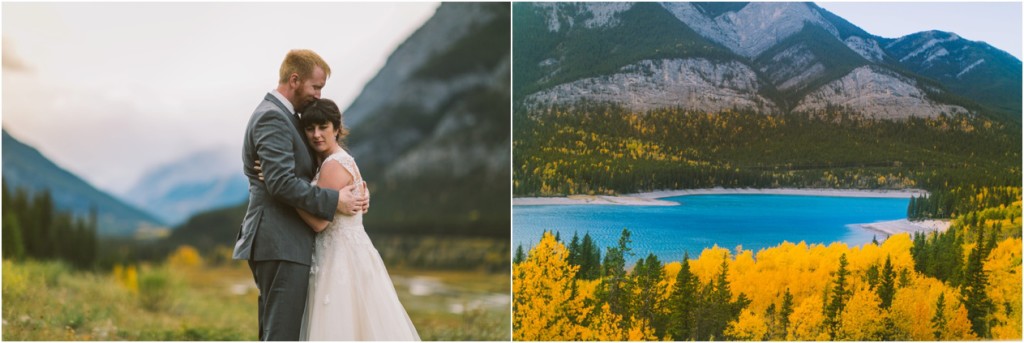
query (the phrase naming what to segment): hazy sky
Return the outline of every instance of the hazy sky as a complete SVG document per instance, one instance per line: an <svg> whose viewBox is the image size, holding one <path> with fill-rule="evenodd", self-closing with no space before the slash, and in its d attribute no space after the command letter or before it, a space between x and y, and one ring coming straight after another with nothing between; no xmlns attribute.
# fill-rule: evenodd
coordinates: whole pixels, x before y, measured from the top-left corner
<svg viewBox="0 0 1024 343"><path fill-rule="evenodd" d="M815 2L820 6L860 27L871 34L887 38L896 38L909 34L929 30L953 32L966 39L985 42L1009 53L1020 59L1022 55L1022 6L1020 2L849 2Z"/></svg>
<svg viewBox="0 0 1024 343"><path fill-rule="evenodd" d="M118 193L129 188L149 169L203 149L240 150L246 121L265 93L276 86L279 66L288 49L311 48L327 60L333 72L322 94L346 107L384 64L392 51L436 12L439 3L212 3L112 3L3 3L3 125L13 136L40 150L46 156L100 188Z"/></svg>

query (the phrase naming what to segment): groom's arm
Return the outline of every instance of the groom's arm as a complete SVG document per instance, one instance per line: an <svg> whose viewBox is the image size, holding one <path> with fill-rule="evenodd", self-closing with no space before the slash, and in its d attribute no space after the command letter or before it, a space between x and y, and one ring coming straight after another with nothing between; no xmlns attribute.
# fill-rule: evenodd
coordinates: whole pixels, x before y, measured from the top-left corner
<svg viewBox="0 0 1024 343"><path fill-rule="evenodd" d="M258 157L261 162L267 189L272 196L296 208L301 209L319 218L332 221L339 203L339 191L335 190L316 187L294 175L295 162L293 141L290 132L292 125L283 114L270 112L264 114L257 119L253 131L253 135Z"/></svg>

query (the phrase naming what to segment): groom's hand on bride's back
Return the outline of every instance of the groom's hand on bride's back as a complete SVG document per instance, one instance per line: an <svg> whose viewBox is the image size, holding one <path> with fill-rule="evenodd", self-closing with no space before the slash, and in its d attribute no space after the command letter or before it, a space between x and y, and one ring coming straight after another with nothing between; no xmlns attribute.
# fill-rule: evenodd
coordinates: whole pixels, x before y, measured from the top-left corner
<svg viewBox="0 0 1024 343"><path fill-rule="evenodd" d="M338 210L346 215L355 215L364 208L368 209L369 204L369 200L368 196L362 196L356 195L353 191L357 186L353 184L344 187L339 190L339 195Z"/></svg>

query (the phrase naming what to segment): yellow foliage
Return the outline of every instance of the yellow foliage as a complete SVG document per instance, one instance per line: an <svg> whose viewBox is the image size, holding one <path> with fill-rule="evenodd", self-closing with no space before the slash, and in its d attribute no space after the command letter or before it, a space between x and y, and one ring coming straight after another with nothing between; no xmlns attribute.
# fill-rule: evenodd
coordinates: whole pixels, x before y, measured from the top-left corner
<svg viewBox="0 0 1024 343"><path fill-rule="evenodd" d="M136 265L121 266L120 264L114 266L112 276L116 282L124 287L134 294L138 294L139 289L138 286L138 273Z"/></svg>
<svg viewBox="0 0 1024 343"><path fill-rule="evenodd" d="M582 323L590 311L590 307L585 307L581 298L573 295L573 280L580 267L567 264L568 250L549 233L545 233L539 244L530 251L525 261L514 265L513 278L513 339L518 340L577 340L586 333L584 328L576 323Z"/></svg>
<svg viewBox="0 0 1024 343"><path fill-rule="evenodd" d="M631 319L632 326L629 329L627 336L627 341L652 341L657 340L653 327L652 329L646 320L633 317Z"/></svg>
<svg viewBox="0 0 1024 343"><path fill-rule="evenodd" d="M181 245L168 257L167 264L173 268L191 268L198 267L203 265L203 260L197 249L188 245Z"/></svg>
<svg viewBox="0 0 1024 343"><path fill-rule="evenodd" d="M622 341L626 336L618 324L622 321L622 317L611 312L609 304L603 304L599 312L592 318L590 327L580 336L581 340L606 341Z"/></svg>
<svg viewBox="0 0 1024 343"><path fill-rule="evenodd" d="M1002 340L1018 340L1022 338L1021 327L1022 283L1021 279L1022 271L1021 259L1022 243L1021 238L1011 238L1001 242L993 249L984 265L984 269L989 275L989 285L987 292L996 308L993 314L995 324L991 329L993 339Z"/></svg>
<svg viewBox="0 0 1024 343"><path fill-rule="evenodd" d="M737 340L746 341L757 341L765 339L768 331L768 326L765 322L764 318L752 311L743 311L736 322L730 324L726 331L726 335Z"/></svg>
<svg viewBox="0 0 1024 343"><path fill-rule="evenodd" d="M848 301L844 310L840 316L840 329L837 335L837 339L842 340L848 340L861 341L872 340L872 333L881 326L880 320L883 313L879 307L879 300L876 294L866 288L862 288L853 293L852 297Z"/></svg>
<svg viewBox="0 0 1024 343"><path fill-rule="evenodd" d="M873 340L886 337L914 340L976 340L958 290L936 279L916 272L910 251L914 241L908 233L887 237L880 245L868 244L854 248L840 242L827 245L787 242L755 252L738 248L734 251L716 246L703 250L697 258L688 261L690 270L703 285L714 282L726 264L728 271L727 278L735 301L742 292L751 302L740 313L739 318L728 324L725 339L759 340L768 338L769 320L766 316L767 309L774 304L777 312L787 289L794 299L786 336L787 340L829 340L823 312L842 254L847 256L849 276L845 287L852 292L839 319L838 340ZM594 294L601 280L577 281L573 279L578 268L566 263L568 251L547 232L524 262L515 265L513 280L514 302L514 339L520 340L658 340L672 337L657 337L650 323L642 319L612 313L608 304L595 303ZM991 333L994 339L1019 340L1021 336L1022 242L1020 238L1011 238L1002 241L995 247L983 265L990 281L987 292L996 308L989 317L992 321ZM868 284L868 269L882 267L888 258L896 273L907 277L906 282L899 280L889 309L881 309L877 290ZM997 224L1020 231L1020 200L1012 207L991 208L979 212L989 227ZM663 267L663 277L657 285L667 290L661 299L663 312L682 266L680 262L668 262ZM940 295L944 298L943 317L944 325L937 337L933 322L937 312L936 304ZM977 244L972 242L963 245L965 256ZM620 326L626 319L630 319L628 326Z"/></svg>
<svg viewBox="0 0 1024 343"><path fill-rule="evenodd" d="M794 312L790 316L790 328L787 334L787 340L810 341L822 341L829 340L829 336L827 332L822 329L824 318L822 313L823 303L821 296L810 296L797 301L798 305L794 308Z"/></svg>

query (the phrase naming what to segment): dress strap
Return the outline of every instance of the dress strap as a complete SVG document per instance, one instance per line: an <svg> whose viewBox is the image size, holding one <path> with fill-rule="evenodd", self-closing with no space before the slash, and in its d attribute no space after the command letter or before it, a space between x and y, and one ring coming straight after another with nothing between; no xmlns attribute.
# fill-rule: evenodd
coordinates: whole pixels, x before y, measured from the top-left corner
<svg viewBox="0 0 1024 343"><path fill-rule="evenodd" d="M342 150L327 157L324 162L325 163L330 160L335 160L340 164L348 171L355 181L362 181L362 178L359 172L359 170L352 156L342 149Z"/></svg>

